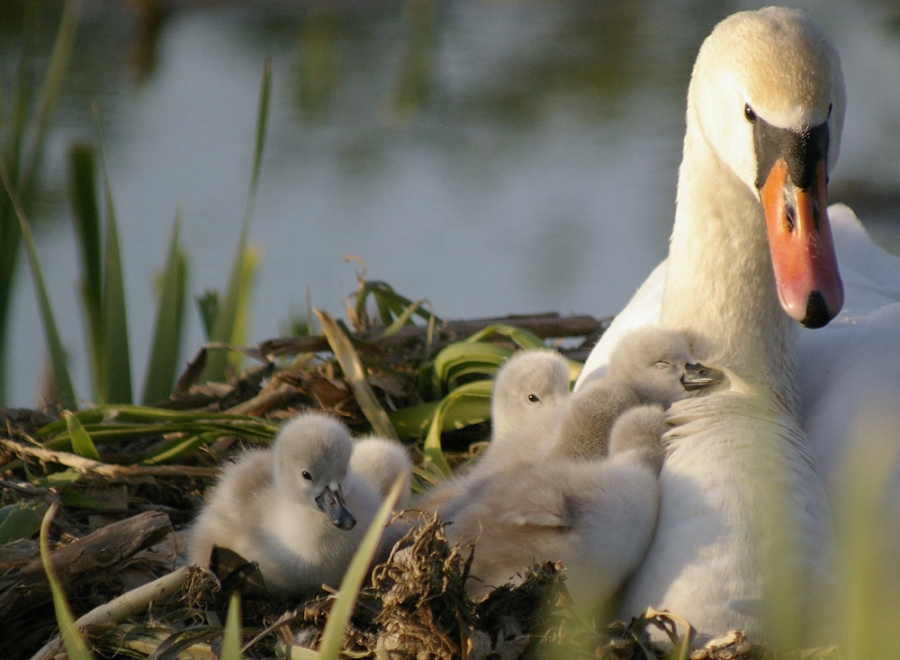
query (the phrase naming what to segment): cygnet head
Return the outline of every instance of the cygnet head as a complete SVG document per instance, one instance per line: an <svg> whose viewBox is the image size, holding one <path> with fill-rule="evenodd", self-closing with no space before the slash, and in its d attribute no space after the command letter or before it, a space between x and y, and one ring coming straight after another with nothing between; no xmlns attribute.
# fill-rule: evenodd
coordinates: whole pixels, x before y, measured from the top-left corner
<svg viewBox="0 0 900 660"><path fill-rule="evenodd" d="M305 413L288 422L282 427L274 441L272 453L274 482L277 489L286 498L301 504L320 509L338 529L351 530L357 522L345 505L342 488L353 448L351 437L346 427L334 418L322 413Z"/></svg>
<svg viewBox="0 0 900 660"><path fill-rule="evenodd" d="M495 379L492 401L492 423L495 437L505 436L518 430L523 430L530 434L546 432L546 439L552 437L558 415L569 394L569 369L566 360L557 352L550 350L526 350L514 354L499 370Z"/></svg>
<svg viewBox="0 0 900 660"><path fill-rule="evenodd" d="M687 341L681 332L654 326L647 326L633 331L621 339L610 356L608 378L632 388L644 403L656 403L667 407L675 401L683 399L690 392L715 386L726 378L722 372L707 366L693 363Z"/></svg>

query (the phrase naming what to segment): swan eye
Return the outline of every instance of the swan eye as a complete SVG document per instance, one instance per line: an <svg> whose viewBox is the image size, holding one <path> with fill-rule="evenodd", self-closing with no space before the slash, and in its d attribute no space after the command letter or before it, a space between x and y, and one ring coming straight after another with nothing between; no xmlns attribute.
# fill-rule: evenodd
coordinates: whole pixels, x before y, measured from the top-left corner
<svg viewBox="0 0 900 660"><path fill-rule="evenodd" d="M668 369L672 367L671 363L670 363L666 361L657 361L654 366L658 369L661 370Z"/></svg>
<svg viewBox="0 0 900 660"><path fill-rule="evenodd" d="M529 394L527 398L530 403L538 403L540 402L540 398L535 394Z"/></svg>
<svg viewBox="0 0 900 660"><path fill-rule="evenodd" d="M745 104L744 109L744 113L745 117L748 121L752 123L756 121L757 117L756 113L753 110L749 105L750 104Z"/></svg>
<svg viewBox="0 0 900 660"><path fill-rule="evenodd" d="M312 481L313 479L312 475L307 471L305 469L301 474L304 479L308 481Z"/></svg>

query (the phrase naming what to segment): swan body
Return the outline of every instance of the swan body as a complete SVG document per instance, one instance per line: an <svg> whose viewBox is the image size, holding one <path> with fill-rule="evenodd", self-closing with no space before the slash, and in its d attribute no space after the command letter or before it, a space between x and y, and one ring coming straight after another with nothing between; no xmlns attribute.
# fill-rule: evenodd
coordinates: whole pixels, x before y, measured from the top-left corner
<svg viewBox="0 0 900 660"><path fill-rule="evenodd" d="M343 424L325 414L307 413L291 420L282 427L270 449L248 451L224 470L193 527L191 538L191 560L196 563L207 565L213 545L228 547L248 560L257 562L269 591L277 596L290 597L313 593L324 584L337 587L382 498L366 481L348 467L354 449L349 432Z"/></svg>
<svg viewBox="0 0 900 660"><path fill-rule="evenodd" d="M797 384L801 399L801 422L826 481L831 502L838 497L839 468L850 447L856 417L872 399L900 401L900 259L873 243L853 211L842 203L827 207L845 293L845 301L841 313L825 327L813 330L800 329L797 339L798 356ZM663 261L653 270L592 351L576 384L575 390L602 378L607 371L611 355L620 338L638 328L659 324L667 261ZM899 484L891 495L900 501Z"/></svg>
<svg viewBox="0 0 900 660"><path fill-rule="evenodd" d="M657 531L643 564L623 593L619 614L628 618L651 606L680 614L702 633L714 636L736 628L761 636L767 629L766 612L778 612L786 623L798 625L812 584L831 585L833 536L830 513L817 461L800 424L800 396L796 382L796 321L816 329L828 323L839 311L844 299L825 201L827 176L837 157L846 100L838 55L817 24L804 13L779 7L735 14L718 24L700 49L689 88L684 154L679 176L675 222L666 266L652 275L623 313L633 312L640 320L627 319L610 329L612 341L628 333L627 325L645 325L654 315L635 300L659 297L659 324L684 332L696 359L726 369L732 385L728 390L675 402L669 410L665 460L660 475L661 500ZM609 343L590 358L579 386L597 376Z"/></svg>

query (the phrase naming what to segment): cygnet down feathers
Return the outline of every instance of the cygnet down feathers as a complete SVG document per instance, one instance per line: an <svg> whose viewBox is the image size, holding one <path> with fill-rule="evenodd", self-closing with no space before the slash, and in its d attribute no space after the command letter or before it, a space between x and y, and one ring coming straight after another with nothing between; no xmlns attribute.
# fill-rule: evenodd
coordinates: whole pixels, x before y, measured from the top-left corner
<svg viewBox="0 0 900 660"><path fill-rule="evenodd" d="M499 585L518 582L529 567L542 562L562 560L567 567L568 587L577 604L595 615L607 609L614 594L637 567L652 537L658 509L659 488L657 477L664 453L659 439L665 427L663 410L657 406L639 406L628 411L614 426L609 459L580 460L551 455L510 470L500 470L481 479L444 511L450 524L445 528L449 541L463 544L474 543L471 577L466 588L472 597L480 597Z"/></svg>
<svg viewBox="0 0 900 660"><path fill-rule="evenodd" d="M571 395L568 406L561 416L556 437L565 438L556 451L561 454L577 458L593 458L606 454L613 424L626 410L642 404L658 404L667 409L673 402L702 391L710 391L727 380L723 372L694 362L683 334L677 331L654 326L636 329L622 338L611 354L608 373L605 378L590 381Z"/></svg>
<svg viewBox="0 0 900 660"><path fill-rule="evenodd" d="M268 589L274 595L286 597L310 594L325 585L337 587L351 559L383 498L366 480L349 467L353 445L348 429L337 420L323 413L305 413L291 420L281 428L271 448L249 451L224 470L193 527L190 553L192 562L207 565L213 545L225 547L258 564Z"/></svg>
<svg viewBox="0 0 900 660"><path fill-rule="evenodd" d="M553 439L559 415L569 396L569 368L565 358L556 351L539 349L516 352L498 371L494 381L492 403L492 433L487 448L472 465L417 499L414 506L424 511L436 511L465 492L474 481L499 469L508 469L513 465L532 461L545 452Z"/></svg>

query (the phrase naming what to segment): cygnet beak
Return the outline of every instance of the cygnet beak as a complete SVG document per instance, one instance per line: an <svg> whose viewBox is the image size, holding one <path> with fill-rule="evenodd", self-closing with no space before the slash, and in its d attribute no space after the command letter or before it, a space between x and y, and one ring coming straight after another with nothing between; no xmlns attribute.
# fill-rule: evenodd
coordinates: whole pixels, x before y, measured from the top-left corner
<svg viewBox="0 0 900 660"><path fill-rule="evenodd" d="M352 514L346 507L344 502L340 486L337 482L332 482L326 486L316 498L316 503L321 510L329 517L334 525L343 530L350 530L355 526L356 520Z"/></svg>
<svg viewBox="0 0 900 660"><path fill-rule="evenodd" d="M704 365L699 363L688 363L685 366L681 381L684 388L690 392L712 387L727 381L725 374L721 371Z"/></svg>

